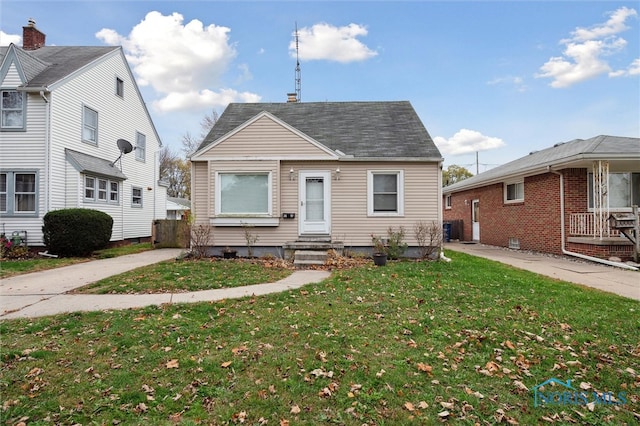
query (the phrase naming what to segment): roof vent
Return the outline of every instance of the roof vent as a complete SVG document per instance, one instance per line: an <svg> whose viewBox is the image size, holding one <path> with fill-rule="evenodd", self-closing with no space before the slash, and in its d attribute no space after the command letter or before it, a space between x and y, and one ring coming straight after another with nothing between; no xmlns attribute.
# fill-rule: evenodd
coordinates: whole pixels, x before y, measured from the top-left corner
<svg viewBox="0 0 640 426"><path fill-rule="evenodd" d="M559 142L561 143L557 143L553 146L556 147L566 144L564 143L566 142Z"/></svg>
<svg viewBox="0 0 640 426"><path fill-rule="evenodd" d="M532 155L538 152L539 151L532 151L528 154L531 155Z"/></svg>
<svg viewBox="0 0 640 426"><path fill-rule="evenodd" d="M297 95L297 93L288 93L287 96L287 102L290 103L294 103L298 102Z"/></svg>

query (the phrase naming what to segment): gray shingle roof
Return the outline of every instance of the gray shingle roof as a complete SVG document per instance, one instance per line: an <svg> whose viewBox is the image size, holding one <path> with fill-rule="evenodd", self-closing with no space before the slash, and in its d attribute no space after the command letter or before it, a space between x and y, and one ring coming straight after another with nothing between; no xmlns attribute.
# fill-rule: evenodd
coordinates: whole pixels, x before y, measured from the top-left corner
<svg viewBox="0 0 640 426"><path fill-rule="evenodd" d="M51 85L61 80L94 61L103 56L120 49L120 46L44 46L35 50L26 50L14 45L16 53L28 80L24 87L43 87ZM0 49L0 58L3 58L7 52L7 46Z"/></svg>
<svg viewBox="0 0 640 426"><path fill-rule="evenodd" d="M601 135L586 140L578 139L563 143L556 144L552 147L543 150L531 152L530 154L472 177L443 188L444 193L453 192L489 184L504 179L520 175L535 174L544 172L547 166L556 166L569 167L574 164L588 160L636 159L640 161L640 138Z"/></svg>
<svg viewBox="0 0 640 426"><path fill-rule="evenodd" d="M395 101L391 102L331 102L287 103L230 103L197 150L201 150L264 111L269 113L330 149L359 158L416 158L437 160L442 158L441 154L415 111L408 101Z"/></svg>
<svg viewBox="0 0 640 426"><path fill-rule="evenodd" d="M83 173L87 173L102 177L110 178L120 180L125 180L127 179L126 175L109 161L96 157L69 149L65 149L66 157L78 172Z"/></svg>

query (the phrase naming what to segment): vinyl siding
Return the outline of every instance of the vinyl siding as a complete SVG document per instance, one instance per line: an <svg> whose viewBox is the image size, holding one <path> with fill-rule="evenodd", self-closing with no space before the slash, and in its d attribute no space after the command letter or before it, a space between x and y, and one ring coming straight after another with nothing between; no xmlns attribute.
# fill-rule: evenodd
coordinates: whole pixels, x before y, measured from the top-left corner
<svg viewBox="0 0 640 426"><path fill-rule="evenodd" d="M330 171L332 176L331 187L331 211L332 239L343 241L346 246L370 246L372 233L385 235L390 225L397 230L399 226L404 226L406 233L406 242L410 245L417 245L412 230L417 221L431 222L439 220L439 165L435 163L393 162L346 162L324 161L282 161L273 177L281 176L279 187L274 181L274 216L280 216L284 213L296 213L296 219L280 219L278 227L253 227L252 232L259 236L257 246L280 246L286 242L296 240L298 236L299 202L298 197L298 174L300 170ZM402 170L404 174L404 215L400 217L369 217L367 213L367 175L369 170ZM195 214L199 223L208 223L203 217L205 210L208 219L214 216L215 171L265 170L265 165L277 163L238 161L215 161L211 162L194 162L193 194ZM242 227L213 227L215 246L246 245ZM341 171L340 180L335 180L335 170L339 167ZM289 170L294 169L294 181L289 178Z"/></svg>
<svg viewBox="0 0 640 426"><path fill-rule="evenodd" d="M0 170L7 171L37 171L37 217L4 216L0 217L0 229L5 233L10 234L15 231L27 231L28 243L30 244L42 241L42 218L46 212L46 200L48 189L46 182L46 160L45 131L46 104L39 95L27 95L26 124L28 131L6 131L0 132Z"/></svg>
<svg viewBox="0 0 640 426"><path fill-rule="evenodd" d="M20 76L16 67L15 63L12 63L9 67L6 75L1 84L1 87L6 88L14 88L22 84Z"/></svg>
<svg viewBox="0 0 640 426"><path fill-rule="evenodd" d="M201 155L198 159L204 159L218 157L238 157L242 156L249 157L290 158L295 157L332 158L326 152L268 117L262 117L255 122L224 140Z"/></svg>
<svg viewBox="0 0 640 426"><path fill-rule="evenodd" d="M29 228L29 245L42 245L42 218L47 211L66 208L88 208L104 211L115 219L111 241L150 237L153 218L165 218L166 189L158 186L157 153L161 146L121 51L116 51L69 78L54 85L50 93L46 93L48 104L37 94L28 95L27 132L0 132L0 168L37 168L39 172L39 217L27 223L24 219L14 225L11 218L2 218L2 223L7 223L6 230L16 228ZM69 164L66 158L65 147L111 162L121 154L115 142L122 137L135 145L137 131L146 135L146 162L137 161L134 152L123 156L116 166L121 168L127 179L119 182L119 201L117 205L104 203L86 202L83 196L83 176ZM82 142L82 127L83 105L90 107L98 112L98 141L97 146ZM132 186L143 188L143 208L131 208ZM115 95L115 81L117 76L124 81L124 98ZM47 166L47 153L50 161Z"/></svg>

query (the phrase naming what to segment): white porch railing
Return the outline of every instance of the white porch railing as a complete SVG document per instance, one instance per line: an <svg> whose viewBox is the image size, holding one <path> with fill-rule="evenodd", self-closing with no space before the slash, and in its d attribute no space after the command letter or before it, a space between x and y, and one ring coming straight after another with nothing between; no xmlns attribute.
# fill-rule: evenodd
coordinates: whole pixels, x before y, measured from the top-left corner
<svg viewBox="0 0 640 426"><path fill-rule="evenodd" d="M569 217L569 236L582 237L592 237L596 238L600 236L596 234L594 222L594 213L572 213ZM620 234L618 230L610 229L607 223L603 230L603 237L618 237Z"/></svg>

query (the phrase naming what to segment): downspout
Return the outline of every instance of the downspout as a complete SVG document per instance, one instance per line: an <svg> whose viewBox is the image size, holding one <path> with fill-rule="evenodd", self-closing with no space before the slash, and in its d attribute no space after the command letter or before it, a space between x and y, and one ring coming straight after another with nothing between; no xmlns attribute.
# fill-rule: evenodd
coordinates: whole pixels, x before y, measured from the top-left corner
<svg viewBox="0 0 640 426"><path fill-rule="evenodd" d="M560 178L560 202L561 224L561 250L563 254L575 257L616 267L638 271L638 268L619 262L615 262L566 250L565 247L565 217L564 194L564 183L563 174L551 169L551 166L547 166L547 170L552 173L558 175Z"/></svg>
<svg viewBox="0 0 640 426"><path fill-rule="evenodd" d="M39 94L45 103L45 170L46 182L47 188L45 188L45 210L44 215L50 211L51 205L50 197L51 179L52 179L50 161L51 163L50 131L49 127L50 123L50 104L49 99L45 95L45 90L40 90Z"/></svg>
<svg viewBox="0 0 640 426"><path fill-rule="evenodd" d="M443 222L443 218L442 191L442 179L443 161L438 162L438 177L437 181L438 189L438 222L442 233L442 237L440 244L439 259L448 262L452 260L444 255L444 237Z"/></svg>

